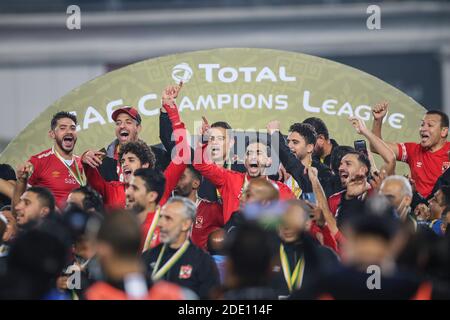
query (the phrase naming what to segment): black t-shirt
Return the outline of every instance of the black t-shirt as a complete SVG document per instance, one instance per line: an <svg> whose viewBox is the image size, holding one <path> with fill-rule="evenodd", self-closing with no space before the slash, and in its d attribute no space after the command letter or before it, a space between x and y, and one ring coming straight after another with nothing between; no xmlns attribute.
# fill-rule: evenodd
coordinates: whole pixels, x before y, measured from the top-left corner
<svg viewBox="0 0 450 320"><path fill-rule="evenodd" d="M219 274L215 263L212 257L196 246L191 242L185 253L180 258L163 276L160 280L165 280L187 288L193 291L202 299L208 298L211 290L220 285ZM156 262L163 247L163 243L154 248L144 252L142 257L147 269L148 274L151 275L155 266ZM174 255L177 250L172 249L167 246L157 270L160 270L169 259Z"/></svg>
<svg viewBox="0 0 450 320"><path fill-rule="evenodd" d="M4 179L5 180L16 180L16 177L14 169L9 165L7 164L0 164L0 178ZM0 208L6 205L10 205L11 203L11 199L10 199L6 196L0 193Z"/></svg>

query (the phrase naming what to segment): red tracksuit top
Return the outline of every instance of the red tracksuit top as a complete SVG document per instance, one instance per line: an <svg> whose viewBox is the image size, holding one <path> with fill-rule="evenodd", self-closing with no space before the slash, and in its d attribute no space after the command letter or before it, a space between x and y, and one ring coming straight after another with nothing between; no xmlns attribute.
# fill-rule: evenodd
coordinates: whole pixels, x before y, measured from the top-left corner
<svg viewBox="0 0 450 320"><path fill-rule="evenodd" d="M212 163L206 163L202 156L205 146L202 148L197 148L194 162L194 166L202 175L216 186L222 197L224 223L227 223L233 213L239 209L240 199L247 174L238 172L231 171ZM294 199L295 197L289 187L278 181L274 181L270 180L273 184L277 186L280 194L280 199L283 200ZM200 161L197 159L203 159Z"/></svg>

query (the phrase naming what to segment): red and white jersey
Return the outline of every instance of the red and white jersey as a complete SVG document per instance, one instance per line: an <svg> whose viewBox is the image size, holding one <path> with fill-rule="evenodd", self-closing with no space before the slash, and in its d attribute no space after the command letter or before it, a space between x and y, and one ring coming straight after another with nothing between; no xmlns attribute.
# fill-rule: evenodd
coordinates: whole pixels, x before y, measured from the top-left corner
<svg viewBox="0 0 450 320"><path fill-rule="evenodd" d="M69 193L73 190L80 187L80 184L74 176L70 172L66 166L55 154L51 148L33 156L28 160L33 166L33 171L28 181L29 184L33 186L40 186L48 188L53 194L55 198L57 207L61 209L64 208ZM74 161L73 161L70 167L73 173L79 172L83 176L83 167L81 163L81 158L78 156L73 156Z"/></svg>
<svg viewBox="0 0 450 320"><path fill-rule="evenodd" d="M448 153L450 150L450 142L446 142L446 144L440 149L434 152L432 152L424 148L419 144L415 143L401 143L397 144L398 148L398 156L397 160L405 162L409 164L412 179L415 181L416 189L422 196L427 197L430 195L435 184L438 179L450 165L450 162Z"/></svg>
<svg viewBox="0 0 450 320"><path fill-rule="evenodd" d="M192 229L191 239L193 243L205 251L207 248L207 243L210 233L219 228L223 228L224 224L223 210L221 205L217 202L211 202L207 200L199 198L196 204L197 206L196 218L195 223Z"/></svg>

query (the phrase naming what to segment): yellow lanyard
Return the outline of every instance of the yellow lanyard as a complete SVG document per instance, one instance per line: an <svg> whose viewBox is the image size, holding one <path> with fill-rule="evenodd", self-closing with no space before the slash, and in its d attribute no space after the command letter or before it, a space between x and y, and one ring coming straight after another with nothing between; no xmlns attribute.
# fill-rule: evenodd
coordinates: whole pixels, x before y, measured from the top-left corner
<svg viewBox="0 0 450 320"><path fill-rule="evenodd" d="M293 192L296 198L299 198L302 193L302 190L298 185L293 177L291 175L291 189Z"/></svg>
<svg viewBox="0 0 450 320"><path fill-rule="evenodd" d="M153 220L150 227L145 240L144 245L143 252L148 250L150 248L154 232L157 226L159 220L161 208L158 205L158 207L153 218Z"/></svg>
<svg viewBox="0 0 450 320"><path fill-rule="evenodd" d="M303 256L301 256L294 269L293 273L291 274L289 263L283 244L280 244L280 258L285 279L288 286L289 292L291 292L295 289L299 289L302 284L305 266L305 260Z"/></svg>
<svg viewBox="0 0 450 320"><path fill-rule="evenodd" d="M188 248L190 243L187 239L183 244L167 262L162 266L160 270L158 270L159 265L160 265L163 255L168 244L164 244L159 255L153 270L152 275L152 280L155 281L161 279L170 269L181 257L186 251Z"/></svg>
<svg viewBox="0 0 450 320"><path fill-rule="evenodd" d="M76 175L72 170L71 167L68 165L67 164L62 157L56 150L53 145L52 150L52 151L55 155L65 166L68 170L70 175L78 182L80 186L85 186L86 184L85 180L84 180L83 176L80 172L75 158L73 156L72 159L75 164L76 171Z"/></svg>

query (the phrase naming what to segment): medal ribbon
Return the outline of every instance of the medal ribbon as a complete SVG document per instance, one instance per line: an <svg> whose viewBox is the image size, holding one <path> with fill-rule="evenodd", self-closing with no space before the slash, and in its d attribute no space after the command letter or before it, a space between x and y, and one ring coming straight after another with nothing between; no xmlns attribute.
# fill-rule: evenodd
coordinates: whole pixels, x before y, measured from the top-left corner
<svg viewBox="0 0 450 320"><path fill-rule="evenodd" d="M190 244L189 240L186 240L183 244L167 262L158 270L158 268L160 264L166 248L168 244L164 244L159 255L152 273L152 281L156 281L162 278L170 269L181 257L186 251L188 248Z"/></svg>
<svg viewBox="0 0 450 320"><path fill-rule="evenodd" d="M76 175L68 164L65 162L63 157L58 153L54 147L52 147L52 151L55 155L65 166L68 170L70 175L78 182L80 186L85 186L86 184L82 174L80 173L79 169L78 164L75 158L72 155L72 159L75 164L76 171Z"/></svg>
<svg viewBox="0 0 450 320"><path fill-rule="evenodd" d="M156 211L152 222L146 237L144 244L143 252L149 249L152 241L153 235L158 223L160 215L161 207L160 209L159 205Z"/></svg>
<svg viewBox="0 0 450 320"><path fill-rule="evenodd" d="M280 244L280 258L285 279L288 286L289 292L291 292L295 289L299 289L302 284L305 266L305 260L303 256L299 259L296 265L292 274L291 273L289 264L287 256L285 252L283 244Z"/></svg>

